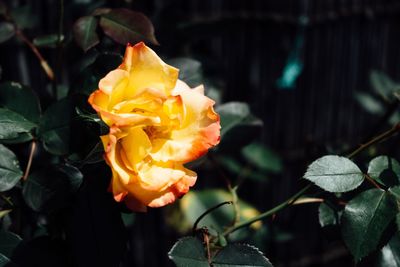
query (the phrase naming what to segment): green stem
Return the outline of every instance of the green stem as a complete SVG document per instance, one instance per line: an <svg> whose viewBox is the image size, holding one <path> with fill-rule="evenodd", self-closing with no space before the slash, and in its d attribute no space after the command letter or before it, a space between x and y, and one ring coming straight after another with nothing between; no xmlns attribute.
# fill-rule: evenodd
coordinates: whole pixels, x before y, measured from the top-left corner
<svg viewBox="0 0 400 267"><path fill-rule="evenodd" d="M259 220L261 220L274 214L290 205L306 192L312 185L313 184L309 184L303 188L298 192L294 195L284 202L273 208L259 215L248 220L242 222L234 226L227 229L222 235L227 236L231 233L239 229L247 226Z"/></svg>
<svg viewBox="0 0 400 267"><path fill-rule="evenodd" d="M371 140L364 144L361 144L358 148L348 155L347 156L348 158L352 158L367 148L374 144L378 143L383 140L389 137L390 137L399 131L400 131L400 123L397 123L396 125L389 130L371 139Z"/></svg>

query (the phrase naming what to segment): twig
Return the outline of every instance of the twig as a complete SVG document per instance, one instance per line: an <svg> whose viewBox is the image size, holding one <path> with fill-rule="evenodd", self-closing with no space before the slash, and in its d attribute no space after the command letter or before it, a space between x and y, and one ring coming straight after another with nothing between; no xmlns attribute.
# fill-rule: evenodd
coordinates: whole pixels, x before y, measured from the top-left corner
<svg viewBox="0 0 400 267"><path fill-rule="evenodd" d="M399 131L400 131L400 123L397 123L394 127L387 131L373 138L369 141L364 144L361 144L361 145L346 157L351 158L352 158L364 150L372 145L380 142L387 138L391 137L393 135Z"/></svg>
<svg viewBox="0 0 400 267"><path fill-rule="evenodd" d="M222 235L227 236L231 233L239 229L247 226L259 220L261 220L272 215L281 210L292 204L309 189L312 185L313 184L309 184L306 186L294 195L284 202L273 208L259 215L247 220L227 229Z"/></svg>
<svg viewBox="0 0 400 267"><path fill-rule="evenodd" d="M30 153L28 161L25 171L25 172L22 179L25 181L28 177L32 163L33 158L36 148L36 141L33 141L32 140Z"/></svg>
<svg viewBox="0 0 400 267"><path fill-rule="evenodd" d="M192 230L192 234L194 235L197 229L197 227L199 223L205 216L222 206L228 204L233 204L232 201L225 201L207 210L201 215L198 217L193 226Z"/></svg>
<svg viewBox="0 0 400 267"><path fill-rule="evenodd" d="M371 178L368 174L364 174L364 176L368 182L369 182L377 188L380 189L382 189L381 186L374 181L375 180Z"/></svg>

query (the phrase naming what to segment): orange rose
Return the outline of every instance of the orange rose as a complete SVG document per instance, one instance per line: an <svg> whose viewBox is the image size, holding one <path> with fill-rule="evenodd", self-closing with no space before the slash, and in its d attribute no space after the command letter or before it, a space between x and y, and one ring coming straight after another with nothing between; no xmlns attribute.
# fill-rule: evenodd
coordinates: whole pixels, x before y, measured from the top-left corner
<svg viewBox="0 0 400 267"><path fill-rule="evenodd" d="M92 93L89 98L89 102L98 113L104 122L110 126L109 134L101 137L105 151L105 160L112 170L112 181L110 187L116 201L124 200L129 208L136 211L145 211L147 206L152 207L159 207L169 204L185 194L195 182L197 177L196 173L183 167L185 163L192 161L205 154L209 148L218 144L220 137L220 128L219 117L213 110L214 101L205 96L203 86L192 89L178 79L178 70L166 64L149 48L142 43L132 46L128 45L122 64L116 69L107 74L99 83L99 89Z"/></svg>

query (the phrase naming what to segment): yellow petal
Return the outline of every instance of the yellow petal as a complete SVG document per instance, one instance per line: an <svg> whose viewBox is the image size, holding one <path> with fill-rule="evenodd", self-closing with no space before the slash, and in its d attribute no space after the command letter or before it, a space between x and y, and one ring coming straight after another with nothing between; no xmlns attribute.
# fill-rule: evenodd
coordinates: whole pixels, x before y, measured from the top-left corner
<svg viewBox="0 0 400 267"><path fill-rule="evenodd" d="M150 155L157 161L167 161L173 158L176 161L185 163L196 159L206 153L209 148L218 144L220 137L220 128L219 117L213 110L214 101L203 95L201 91L189 88L185 83L178 81L176 87L172 93L181 97L184 108L184 118L179 128L172 130L170 135L166 138L161 137L157 139L157 136L152 140L153 148Z"/></svg>
<svg viewBox="0 0 400 267"><path fill-rule="evenodd" d="M131 167L136 171L136 164L140 162L147 156L151 149L151 143L146 134L140 127L134 128L129 128L128 135L121 139L122 148L129 162Z"/></svg>
<svg viewBox="0 0 400 267"><path fill-rule="evenodd" d="M168 65L161 60L154 51L153 51L142 42L133 46L127 45L123 63L120 67L130 73L130 90L127 95L127 97L132 97L142 91L143 89L150 88L163 91L165 94L169 95L171 90L174 88L178 75L178 69Z"/></svg>

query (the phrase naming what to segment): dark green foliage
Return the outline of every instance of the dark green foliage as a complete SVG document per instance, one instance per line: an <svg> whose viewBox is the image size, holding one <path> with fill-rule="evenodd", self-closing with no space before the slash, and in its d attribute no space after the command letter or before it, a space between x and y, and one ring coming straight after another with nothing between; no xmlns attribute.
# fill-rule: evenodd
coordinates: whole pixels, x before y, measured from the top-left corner
<svg viewBox="0 0 400 267"><path fill-rule="evenodd" d="M97 18L96 18L92 16L84 16L86 17L82 17L75 22L73 30L74 36L76 41L81 48L86 52L91 48L98 44L100 41L97 33L96 32L98 22Z"/></svg>
<svg viewBox="0 0 400 267"><path fill-rule="evenodd" d="M73 117L74 111L72 100L70 98L66 98L56 102L52 105L45 111L43 115L40 123L39 134L39 138L43 141L43 145L46 150L51 153L57 155L64 155L69 152L70 136L71 129L70 124Z"/></svg>
<svg viewBox="0 0 400 267"><path fill-rule="evenodd" d="M29 207L36 211L44 211L49 212L63 208L71 204L70 201L73 195L79 188L82 182L83 177L79 170L71 166L65 165L58 165L54 166L51 166L41 170L33 172L26 181L23 186L23 196L25 201Z"/></svg>
<svg viewBox="0 0 400 267"><path fill-rule="evenodd" d="M4 146L0 144L0 192L6 191L10 189L16 185L20 179L22 177L23 173L20 168L18 160L13 152Z"/></svg>
<svg viewBox="0 0 400 267"><path fill-rule="evenodd" d="M371 189L361 193L353 199L346 205L341 222L343 238L354 258L357 261L366 256L376 248L384 231L391 221L395 216L397 212L397 204L395 199L390 193L377 189Z"/></svg>
<svg viewBox="0 0 400 267"><path fill-rule="evenodd" d="M115 41L123 45L125 45L129 43L133 44L142 41L153 44L158 44L158 43L154 35L154 29L152 24L148 18L141 13L130 10L128 9L121 8L117 9L113 9L106 13L101 16L100 20L100 24L105 34L112 38Z"/></svg>

